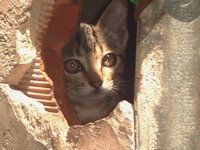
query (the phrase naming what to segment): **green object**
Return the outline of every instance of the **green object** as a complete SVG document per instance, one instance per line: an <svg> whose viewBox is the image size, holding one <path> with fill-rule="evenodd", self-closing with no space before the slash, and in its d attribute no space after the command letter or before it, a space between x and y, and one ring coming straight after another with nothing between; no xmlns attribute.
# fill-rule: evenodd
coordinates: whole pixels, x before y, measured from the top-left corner
<svg viewBox="0 0 200 150"><path fill-rule="evenodd" d="M133 4L137 4L139 1L140 0L130 0Z"/></svg>

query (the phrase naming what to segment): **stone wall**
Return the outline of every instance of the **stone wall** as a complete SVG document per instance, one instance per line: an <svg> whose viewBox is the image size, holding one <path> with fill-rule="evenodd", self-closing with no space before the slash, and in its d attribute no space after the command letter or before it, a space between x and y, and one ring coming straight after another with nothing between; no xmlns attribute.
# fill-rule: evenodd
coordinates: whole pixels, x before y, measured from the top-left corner
<svg viewBox="0 0 200 150"><path fill-rule="evenodd" d="M122 101L111 114L107 117L103 119L97 121L93 123L89 123L83 126L82 125L78 125L71 127L69 127L65 118L59 115L52 114L48 112L44 109L43 105L32 99L24 95L22 92L11 89L8 85L4 84L0 84L0 111L1 109L0 118L0 149L18 150L24 149L24 147L29 150L43 149L54 150L66 150L64 149L73 150L75 149L80 150L88 150L101 149L112 150L114 149L119 150L124 149L131 150L135 148L134 139L134 128L133 109L132 105L125 101Z"/></svg>

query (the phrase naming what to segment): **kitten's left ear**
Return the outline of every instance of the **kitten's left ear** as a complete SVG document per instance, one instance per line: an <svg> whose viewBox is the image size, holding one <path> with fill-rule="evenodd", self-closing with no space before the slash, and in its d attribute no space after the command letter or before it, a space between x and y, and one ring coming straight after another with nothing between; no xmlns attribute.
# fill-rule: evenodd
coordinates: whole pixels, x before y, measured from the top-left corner
<svg viewBox="0 0 200 150"><path fill-rule="evenodd" d="M127 0L113 0L104 12L100 18L97 24L100 29L107 29L109 31L114 32L116 33L120 31L124 28L126 27L127 21Z"/></svg>

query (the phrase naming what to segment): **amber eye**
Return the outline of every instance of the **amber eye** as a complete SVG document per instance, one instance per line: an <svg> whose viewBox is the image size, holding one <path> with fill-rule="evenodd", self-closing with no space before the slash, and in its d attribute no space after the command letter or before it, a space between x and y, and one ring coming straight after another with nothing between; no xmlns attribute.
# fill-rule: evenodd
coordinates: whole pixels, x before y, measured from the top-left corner
<svg viewBox="0 0 200 150"><path fill-rule="evenodd" d="M103 57L102 61L102 65L106 67L114 67L112 66L116 65L117 60L117 56L113 53L108 53L110 54L107 54Z"/></svg>
<svg viewBox="0 0 200 150"><path fill-rule="evenodd" d="M81 71L82 67L81 63L77 60L75 59L70 59L66 61L65 60L64 66L66 71L71 74L74 74L80 71Z"/></svg>

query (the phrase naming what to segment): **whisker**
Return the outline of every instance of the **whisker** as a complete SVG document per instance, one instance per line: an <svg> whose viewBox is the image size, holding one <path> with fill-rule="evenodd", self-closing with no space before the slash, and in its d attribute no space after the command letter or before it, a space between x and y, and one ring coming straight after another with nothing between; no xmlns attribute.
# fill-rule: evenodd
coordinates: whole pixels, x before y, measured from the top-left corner
<svg viewBox="0 0 200 150"><path fill-rule="evenodd" d="M114 89L117 93L121 94L126 95L129 93L127 91L121 88L113 88L113 91Z"/></svg>
<svg viewBox="0 0 200 150"><path fill-rule="evenodd" d="M109 90L113 95L119 99L120 99L119 95L113 90Z"/></svg>

